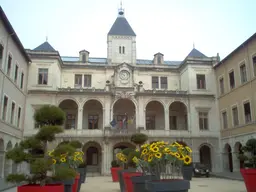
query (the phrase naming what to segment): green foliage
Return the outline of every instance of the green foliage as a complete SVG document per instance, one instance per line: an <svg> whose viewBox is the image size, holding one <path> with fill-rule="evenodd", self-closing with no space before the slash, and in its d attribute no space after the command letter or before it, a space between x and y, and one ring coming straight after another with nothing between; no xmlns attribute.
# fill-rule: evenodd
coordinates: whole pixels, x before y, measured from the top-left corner
<svg viewBox="0 0 256 192"><path fill-rule="evenodd" d="M242 147L243 152L245 152L243 158L245 158L246 159L245 166L251 168L256 168L256 139L254 138L250 139L246 142L246 145Z"/></svg>
<svg viewBox="0 0 256 192"><path fill-rule="evenodd" d="M140 133L136 133L132 135L131 138L131 142L135 143L137 145L141 145L145 143L148 139L148 136L146 134Z"/></svg>
<svg viewBox="0 0 256 192"><path fill-rule="evenodd" d="M62 166L58 165L56 170L55 175L53 178L53 180L64 180L68 179L73 178L75 177L77 173L76 172L74 169L64 166Z"/></svg>
<svg viewBox="0 0 256 192"><path fill-rule="evenodd" d="M34 118L38 125L39 124L40 126L49 125L61 125L64 123L65 119L65 115L64 111L63 111L58 107L51 105L46 105L37 110L36 111L34 115Z"/></svg>
<svg viewBox="0 0 256 192"><path fill-rule="evenodd" d="M6 179L7 182L14 183L20 183L26 181L27 181L28 178L23 174L9 174Z"/></svg>
<svg viewBox="0 0 256 192"><path fill-rule="evenodd" d="M79 168L86 168L87 165L85 161L84 162L79 164L78 167Z"/></svg>
<svg viewBox="0 0 256 192"><path fill-rule="evenodd" d="M48 156L46 152L47 146L47 142L55 141L55 135L64 131L60 126L64 123L65 117L65 113L59 108L55 106L46 105L36 111L34 118L37 124L41 125L41 128L39 129L37 134L20 142L20 144L11 150L6 153L6 157L12 160L16 163L27 162L30 166L30 174L27 175L23 174L11 174L7 176L6 180L13 183L25 181L29 184L37 184L44 185L50 183L54 179L59 179L63 178L67 179L74 178L76 174L75 170L69 167L55 165L56 161L54 163L53 159ZM76 149L70 145L58 147L57 153L75 151Z"/></svg>
<svg viewBox="0 0 256 192"><path fill-rule="evenodd" d="M129 153L134 151L134 149L130 148L126 148L122 150L122 153L126 156L128 157Z"/></svg>
<svg viewBox="0 0 256 192"><path fill-rule="evenodd" d="M63 129L61 127L57 126L43 126L35 136L35 138L39 140L47 142L46 141L52 142L51 141L55 140L55 134L58 134L63 132Z"/></svg>
<svg viewBox="0 0 256 192"><path fill-rule="evenodd" d="M61 156L61 155L66 153L70 154L74 154L72 153L76 152L76 149L69 144L64 144L60 145L54 150L53 155L56 156Z"/></svg>
<svg viewBox="0 0 256 192"><path fill-rule="evenodd" d="M127 157L129 158L127 158L128 164L128 166L131 167L136 167L136 164L133 160L134 156L135 157L139 158L140 157L140 153L141 152L137 151L134 150L130 152Z"/></svg>
<svg viewBox="0 0 256 192"><path fill-rule="evenodd" d="M117 160L112 160L111 165L111 167L120 167L120 165Z"/></svg>
<svg viewBox="0 0 256 192"><path fill-rule="evenodd" d="M82 143L80 141L74 140L72 141L63 141L57 145L59 146L64 144L68 144L77 149L78 149L82 147Z"/></svg>

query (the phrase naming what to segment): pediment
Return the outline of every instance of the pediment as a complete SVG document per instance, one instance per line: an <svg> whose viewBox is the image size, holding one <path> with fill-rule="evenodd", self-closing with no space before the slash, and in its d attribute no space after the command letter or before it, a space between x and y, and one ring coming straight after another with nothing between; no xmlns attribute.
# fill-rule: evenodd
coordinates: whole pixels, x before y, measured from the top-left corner
<svg viewBox="0 0 256 192"><path fill-rule="evenodd" d="M116 66L118 67L115 69L119 70L125 68L131 70L129 71L133 70L134 67L131 65L127 63L122 63Z"/></svg>

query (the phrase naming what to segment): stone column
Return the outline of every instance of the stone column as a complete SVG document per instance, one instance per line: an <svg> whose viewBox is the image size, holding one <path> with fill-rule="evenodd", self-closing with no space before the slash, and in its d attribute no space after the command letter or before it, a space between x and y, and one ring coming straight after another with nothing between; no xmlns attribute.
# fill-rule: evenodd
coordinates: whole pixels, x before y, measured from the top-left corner
<svg viewBox="0 0 256 192"><path fill-rule="evenodd" d="M77 129L80 130L82 129L83 123L83 108L80 107L78 110L78 114L77 125Z"/></svg>
<svg viewBox="0 0 256 192"><path fill-rule="evenodd" d="M165 109L165 114L164 112L165 120L165 130L170 130L169 123L169 107Z"/></svg>
<svg viewBox="0 0 256 192"><path fill-rule="evenodd" d="M109 127L110 126L109 123L111 122L112 118L110 112L111 108L110 110L110 102L108 99L105 103L105 106L103 111L104 115L104 120L105 118L104 123L104 127Z"/></svg>

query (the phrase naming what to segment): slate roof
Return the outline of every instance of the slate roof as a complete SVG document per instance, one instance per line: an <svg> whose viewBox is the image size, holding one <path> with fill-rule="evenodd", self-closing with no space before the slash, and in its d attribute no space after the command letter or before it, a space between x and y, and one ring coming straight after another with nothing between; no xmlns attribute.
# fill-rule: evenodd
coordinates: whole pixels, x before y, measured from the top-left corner
<svg viewBox="0 0 256 192"><path fill-rule="evenodd" d="M196 49L194 47L190 53L189 53L187 57L192 57L203 58L207 58L207 56L206 56L202 53Z"/></svg>
<svg viewBox="0 0 256 192"><path fill-rule="evenodd" d="M34 51L38 51L51 52L55 52L56 50L46 41L34 49L32 50Z"/></svg>
<svg viewBox="0 0 256 192"><path fill-rule="evenodd" d="M108 34L109 35L113 35L130 36L136 36L135 32L133 30L128 22L125 17L117 17Z"/></svg>

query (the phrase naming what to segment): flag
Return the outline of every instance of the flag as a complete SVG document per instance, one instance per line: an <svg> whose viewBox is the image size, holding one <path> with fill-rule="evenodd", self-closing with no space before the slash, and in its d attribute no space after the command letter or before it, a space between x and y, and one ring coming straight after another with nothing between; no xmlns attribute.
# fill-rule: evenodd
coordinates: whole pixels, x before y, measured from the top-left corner
<svg viewBox="0 0 256 192"><path fill-rule="evenodd" d="M123 129L127 128L127 116L125 116L122 121L122 128L125 128Z"/></svg>
<svg viewBox="0 0 256 192"><path fill-rule="evenodd" d="M110 123L111 126L114 127L115 127L117 123L115 119L113 119Z"/></svg>

